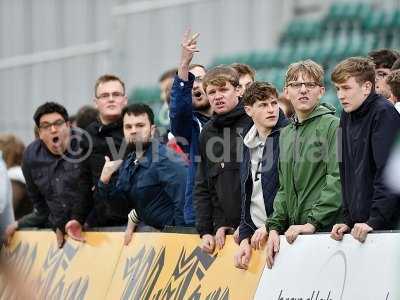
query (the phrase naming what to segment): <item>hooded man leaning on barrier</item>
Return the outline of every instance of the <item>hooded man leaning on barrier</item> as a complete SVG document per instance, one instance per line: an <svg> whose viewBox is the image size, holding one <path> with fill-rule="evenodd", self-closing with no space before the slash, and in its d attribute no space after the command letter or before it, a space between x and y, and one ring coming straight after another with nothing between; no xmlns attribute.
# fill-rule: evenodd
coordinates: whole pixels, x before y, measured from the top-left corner
<svg viewBox="0 0 400 300"><path fill-rule="evenodd" d="M280 187L274 201L274 211L272 217L267 219L266 226L269 231L269 237L267 243L267 264L270 269L274 262L275 256L279 252L280 234L285 234L288 243L293 243L299 234L311 234L318 231L330 231L334 223L341 219L341 190L337 152L337 132L339 120L335 115L335 109L327 104L320 104L320 100L324 93L325 89L323 85L324 72L321 66L311 60L297 62L290 65L286 73L284 93L293 105L295 112L294 122L282 129L280 136L279 179Z"/></svg>

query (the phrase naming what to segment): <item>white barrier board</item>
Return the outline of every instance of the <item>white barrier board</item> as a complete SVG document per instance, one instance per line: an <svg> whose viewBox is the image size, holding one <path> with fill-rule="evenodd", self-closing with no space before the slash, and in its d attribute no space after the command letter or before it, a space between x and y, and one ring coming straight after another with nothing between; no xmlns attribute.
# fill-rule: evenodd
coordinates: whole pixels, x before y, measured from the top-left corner
<svg viewBox="0 0 400 300"><path fill-rule="evenodd" d="M256 292L255 299L272 300L359 300L400 300L400 233L396 233L389 233L369 234L366 241L362 244L353 239L351 235L345 235L343 241L339 242L332 240L328 234L301 236L291 245L287 243L285 237L281 235L280 251L277 255L274 266L270 271L266 265Z"/></svg>

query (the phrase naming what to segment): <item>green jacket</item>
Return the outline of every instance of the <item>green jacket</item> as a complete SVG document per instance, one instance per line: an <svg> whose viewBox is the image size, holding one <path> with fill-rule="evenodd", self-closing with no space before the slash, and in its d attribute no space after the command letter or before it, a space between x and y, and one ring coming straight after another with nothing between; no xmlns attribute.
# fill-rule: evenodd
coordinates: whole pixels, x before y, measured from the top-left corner
<svg viewBox="0 0 400 300"><path fill-rule="evenodd" d="M333 224L341 220L342 216L341 207L341 188L337 155L337 147L336 134L339 124L339 119L334 116L335 109L327 104L319 104L307 119L300 123L296 122L288 125L281 131L280 140L279 179L280 187L274 201L274 213L267 221L267 229L276 230L282 234L292 225L301 225L309 223L315 226L317 231L330 231Z"/></svg>

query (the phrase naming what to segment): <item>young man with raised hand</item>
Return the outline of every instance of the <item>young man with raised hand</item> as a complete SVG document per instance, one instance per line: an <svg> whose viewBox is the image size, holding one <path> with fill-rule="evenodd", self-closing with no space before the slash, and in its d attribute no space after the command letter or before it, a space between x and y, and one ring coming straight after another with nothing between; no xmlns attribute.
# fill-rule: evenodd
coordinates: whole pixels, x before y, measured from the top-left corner
<svg viewBox="0 0 400 300"><path fill-rule="evenodd" d="M331 78L337 89L337 95L343 108L340 122L341 136L341 151L340 174L342 189L344 223L335 224L331 233L332 239L341 240L344 233L350 232L357 241L364 242L368 233L374 230L384 230L394 228L399 217L399 199L389 191L385 184L383 173L390 151L400 127L400 116L393 105L384 97L375 92L375 71L374 64L370 59L362 57L353 57L340 62L333 70Z"/></svg>
<svg viewBox="0 0 400 300"><path fill-rule="evenodd" d="M196 227L202 239L201 249L212 254L216 245L219 250L224 246L226 232L231 229L235 229L239 226L241 206L240 179L240 167L242 152L242 140L240 135L252 125L252 121L245 111L242 103L239 103L240 90L238 73L233 68L226 66L219 66L208 71L203 80L203 87L214 113L213 117L203 128L200 135L199 150L201 160L197 170L194 195L194 199L196 211Z"/></svg>
<svg viewBox="0 0 400 300"><path fill-rule="evenodd" d="M185 196L184 213L185 221L187 225L194 226L195 222L195 212L193 204L193 191L196 171L198 164L196 158L199 154L199 135L205 123L209 121L212 114L212 109L202 86L202 81L206 73L205 69L202 65L196 64L191 64L194 54L199 51L197 47L197 39L199 34L191 34L190 30L186 30L181 45L181 58L177 74L172 85L170 100L170 125L172 134L176 137L183 150L189 157L189 165Z"/></svg>
<svg viewBox="0 0 400 300"><path fill-rule="evenodd" d="M273 211L273 202L279 186L278 173L279 143L280 130L288 124L288 120L279 108L278 99L278 92L274 86L266 82L253 82L246 90L243 96L243 101L246 113L252 118L254 124L244 138L243 157L243 161L241 167L241 193L242 197L241 218L239 229L239 240L240 246L234 257L234 265L239 268L247 269L251 258L252 249L260 250L266 241L268 236L265 225L268 216L271 216Z"/></svg>
<svg viewBox="0 0 400 300"><path fill-rule="evenodd" d="M317 231L330 231L332 227L341 217L340 181L336 142L339 120L335 115L335 110L332 106L319 102L325 91L323 83L324 72L321 66L311 60L295 62L289 66L285 78L284 96L292 103L295 113L294 122L282 129L280 136L279 179L280 187L274 201L274 211L272 217L267 219L266 226L269 231L269 235L267 243L267 267L272 268L276 256L279 251L280 241L279 234L284 234L288 243L293 243L299 234L311 234Z"/></svg>

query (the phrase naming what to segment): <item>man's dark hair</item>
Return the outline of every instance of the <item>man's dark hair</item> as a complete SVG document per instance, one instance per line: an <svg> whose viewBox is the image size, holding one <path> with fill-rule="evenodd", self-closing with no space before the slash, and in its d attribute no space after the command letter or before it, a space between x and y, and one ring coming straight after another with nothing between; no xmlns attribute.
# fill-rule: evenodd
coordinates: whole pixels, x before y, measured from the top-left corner
<svg viewBox="0 0 400 300"><path fill-rule="evenodd" d="M89 125L98 119L98 110L92 106L88 105L85 105L79 109L75 117L76 125L78 127L84 129Z"/></svg>
<svg viewBox="0 0 400 300"><path fill-rule="evenodd" d="M154 125L154 114L152 110L148 105L141 103L137 103L126 106L122 111L122 117L126 116L125 115L125 114L137 116L140 115L145 114L147 115L151 125Z"/></svg>
<svg viewBox="0 0 400 300"><path fill-rule="evenodd" d="M263 101L271 98L275 98L278 99L278 93L276 88L271 84L267 82L259 82L255 81L257 82L252 83L246 90L243 96L243 102L245 106L251 106L258 101Z"/></svg>
<svg viewBox="0 0 400 300"><path fill-rule="evenodd" d="M160 79L159 77L159 82L161 82L165 80L170 78L174 78L178 70L177 68L174 68L170 69L161 74Z"/></svg>
<svg viewBox="0 0 400 300"><path fill-rule="evenodd" d="M400 68L400 58L398 58L393 64L391 68L391 71L399 70Z"/></svg>
<svg viewBox="0 0 400 300"><path fill-rule="evenodd" d="M46 102L37 108L34 114L33 118L35 123L38 128L39 126L41 117L44 115L52 113L59 113L63 118L66 122L69 121L69 117L66 109L61 105L55 102Z"/></svg>
<svg viewBox="0 0 400 300"><path fill-rule="evenodd" d="M386 68L391 69L392 66L395 61L400 57L398 52L394 50L390 49L380 49L378 50L372 51L368 53L368 55L373 61L375 65L375 68Z"/></svg>

